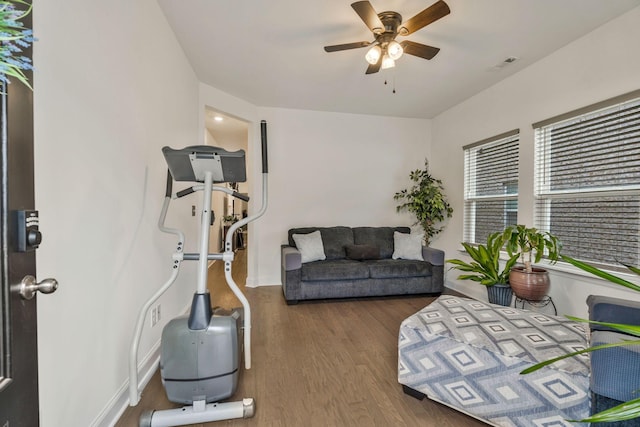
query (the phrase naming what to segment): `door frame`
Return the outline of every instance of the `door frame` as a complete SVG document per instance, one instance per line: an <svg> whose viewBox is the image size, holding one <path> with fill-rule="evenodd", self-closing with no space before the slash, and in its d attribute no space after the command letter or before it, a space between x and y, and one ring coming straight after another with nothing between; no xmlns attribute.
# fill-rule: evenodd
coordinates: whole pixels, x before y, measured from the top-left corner
<svg viewBox="0 0 640 427"><path fill-rule="evenodd" d="M21 297L17 289L25 276L30 275L36 277L36 259L34 250L18 252L19 223L17 211L34 210L34 146L33 91L14 78L12 83L6 85L6 94L0 95L2 99L0 117L1 138L0 179L0 265L2 316L0 345L2 364L0 375L0 427L39 426L38 363L37 350L37 297L27 301ZM32 28L32 12L21 20L25 28ZM30 46L20 54L32 59L32 50ZM32 72L25 72L28 80L32 82Z"/></svg>

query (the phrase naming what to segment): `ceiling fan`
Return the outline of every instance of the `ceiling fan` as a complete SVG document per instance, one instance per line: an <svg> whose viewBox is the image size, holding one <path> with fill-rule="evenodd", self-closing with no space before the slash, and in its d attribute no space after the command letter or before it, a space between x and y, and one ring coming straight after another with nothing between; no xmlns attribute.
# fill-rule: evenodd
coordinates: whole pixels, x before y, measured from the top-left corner
<svg viewBox="0 0 640 427"><path fill-rule="evenodd" d="M450 9L444 1L440 0L403 23L401 15L397 12L389 11L377 13L368 0L354 2L350 5L373 33L374 38L373 42L364 41L323 47L326 52L333 52L372 46L368 51L365 58L369 64L365 74L377 73L380 69L395 67L395 60L399 59L404 53L430 60L439 52L438 48L406 40L399 42L395 40L397 35L406 36L428 25L450 13Z"/></svg>

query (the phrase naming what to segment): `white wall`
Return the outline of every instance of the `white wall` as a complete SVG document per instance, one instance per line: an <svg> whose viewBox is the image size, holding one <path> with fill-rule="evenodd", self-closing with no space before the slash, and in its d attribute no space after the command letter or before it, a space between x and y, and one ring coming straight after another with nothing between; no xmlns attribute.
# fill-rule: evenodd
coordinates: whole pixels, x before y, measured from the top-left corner
<svg viewBox="0 0 640 427"><path fill-rule="evenodd" d="M532 123L640 88L640 57L632 40L640 40L640 6L601 27L518 73L443 113L433 120L433 173L444 181L455 212L449 226L433 245L445 250L448 258L459 258L463 231L463 146L470 143L516 128L520 128L520 142L519 223L533 225L533 172L534 138ZM639 299L639 295L620 290L599 280L555 270L551 272L552 287L550 292L560 312L586 316L585 298L590 294L607 294ZM447 276L447 286L481 298L486 298L486 291L478 285L454 280L460 272L451 269Z"/></svg>
<svg viewBox="0 0 640 427"><path fill-rule="evenodd" d="M160 149L165 145L177 147L198 143L198 82L155 0L95 2L80 0L34 0L35 48L35 129L36 205L40 212L43 241L37 255L38 278L56 277L61 285L55 294L38 298L40 408L42 427L102 425L110 410L122 409L123 400L116 400L126 388L128 351L138 310L170 274L176 238L158 233L156 226L164 193L166 168ZM154 352L164 322L182 311L188 305L193 289L195 267L185 263L178 285L161 298L163 320L152 330L146 321L140 349L140 360ZM186 229L187 235L195 235L197 223L190 215L190 205L172 210L167 223ZM187 250L196 251L197 241L187 241Z"/></svg>
<svg viewBox="0 0 640 427"><path fill-rule="evenodd" d="M425 157L429 155L431 129L429 120L385 117L282 109L267 109L262 113L269 124L269 151L270 191L269 208L262 221L260 232L261 250L259 266L261 284L280 284L280 245L286 243L288 228L304 226L359 226L410 225L413 220L408 214L396 214L393 194L410 185L409 172L423 166Z"/></svg>

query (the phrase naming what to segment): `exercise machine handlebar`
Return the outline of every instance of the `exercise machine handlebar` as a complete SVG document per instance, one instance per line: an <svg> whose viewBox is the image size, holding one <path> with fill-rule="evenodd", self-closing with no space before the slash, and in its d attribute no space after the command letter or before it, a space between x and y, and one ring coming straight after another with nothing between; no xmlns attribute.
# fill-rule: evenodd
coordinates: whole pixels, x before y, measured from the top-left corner
<svg viewBox="0 0 640 427"><path fill-rule="evenodd" d="M224 192L234 197L247 202L251 199L248 195L244 194L228 189L224 187L214 186L211 191L219 191ZM200 190L204 190L204 185L196 185L177 192L175 196L177 198L181 198L188 195Z"/></svg>
<svg viewBox="0 0 640 427"><path fill-rule="evenodd" d="M261 146L262 154L262 170L263 174L267 174L268 172L267 146L267 124L265 120L261 120L261 136L262 148Z"/></svg>

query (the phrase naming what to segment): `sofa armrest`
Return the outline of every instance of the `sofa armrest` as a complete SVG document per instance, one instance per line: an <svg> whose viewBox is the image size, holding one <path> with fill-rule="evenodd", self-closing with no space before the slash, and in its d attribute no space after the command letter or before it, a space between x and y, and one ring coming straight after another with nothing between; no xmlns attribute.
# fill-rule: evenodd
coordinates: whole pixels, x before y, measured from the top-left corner
<svg viewBox="0 0 640 427"><path fill-rule="evenodd" d="M302 264L301 259L301 255L300 251L293 247L289 246L282 246L281 250L282 258L281 256L282 268L286 271L290 271L300 269Z"/></svg>
<svg viewBox="0 0 640 427"><path fill-rule="evenodd" d="M426 246L422 246L422 251L423 259L428 262L435 266L444 266L445 260L444 262L445 255L444 251Z"/></svg>
<svg viewBox="0 0 640 427"><path fill-rule="evenodd" d="M301 268L302 264L301 259L301 254L295 247L286 245L281 245L281 272L282 288L287 304L295 304L300 299L301 293Z"/></svg>
<svg viewBox="0 0 640 427"><path fill-rule="evenodd" d="M589 311L589 319L594 321L623 324L640 325L640 301L633 301L617 298L599 295L590 295L587 299L587 303ZM591 324L591 330L606 330L610 331L613 329L603 326Z"/></svg>

